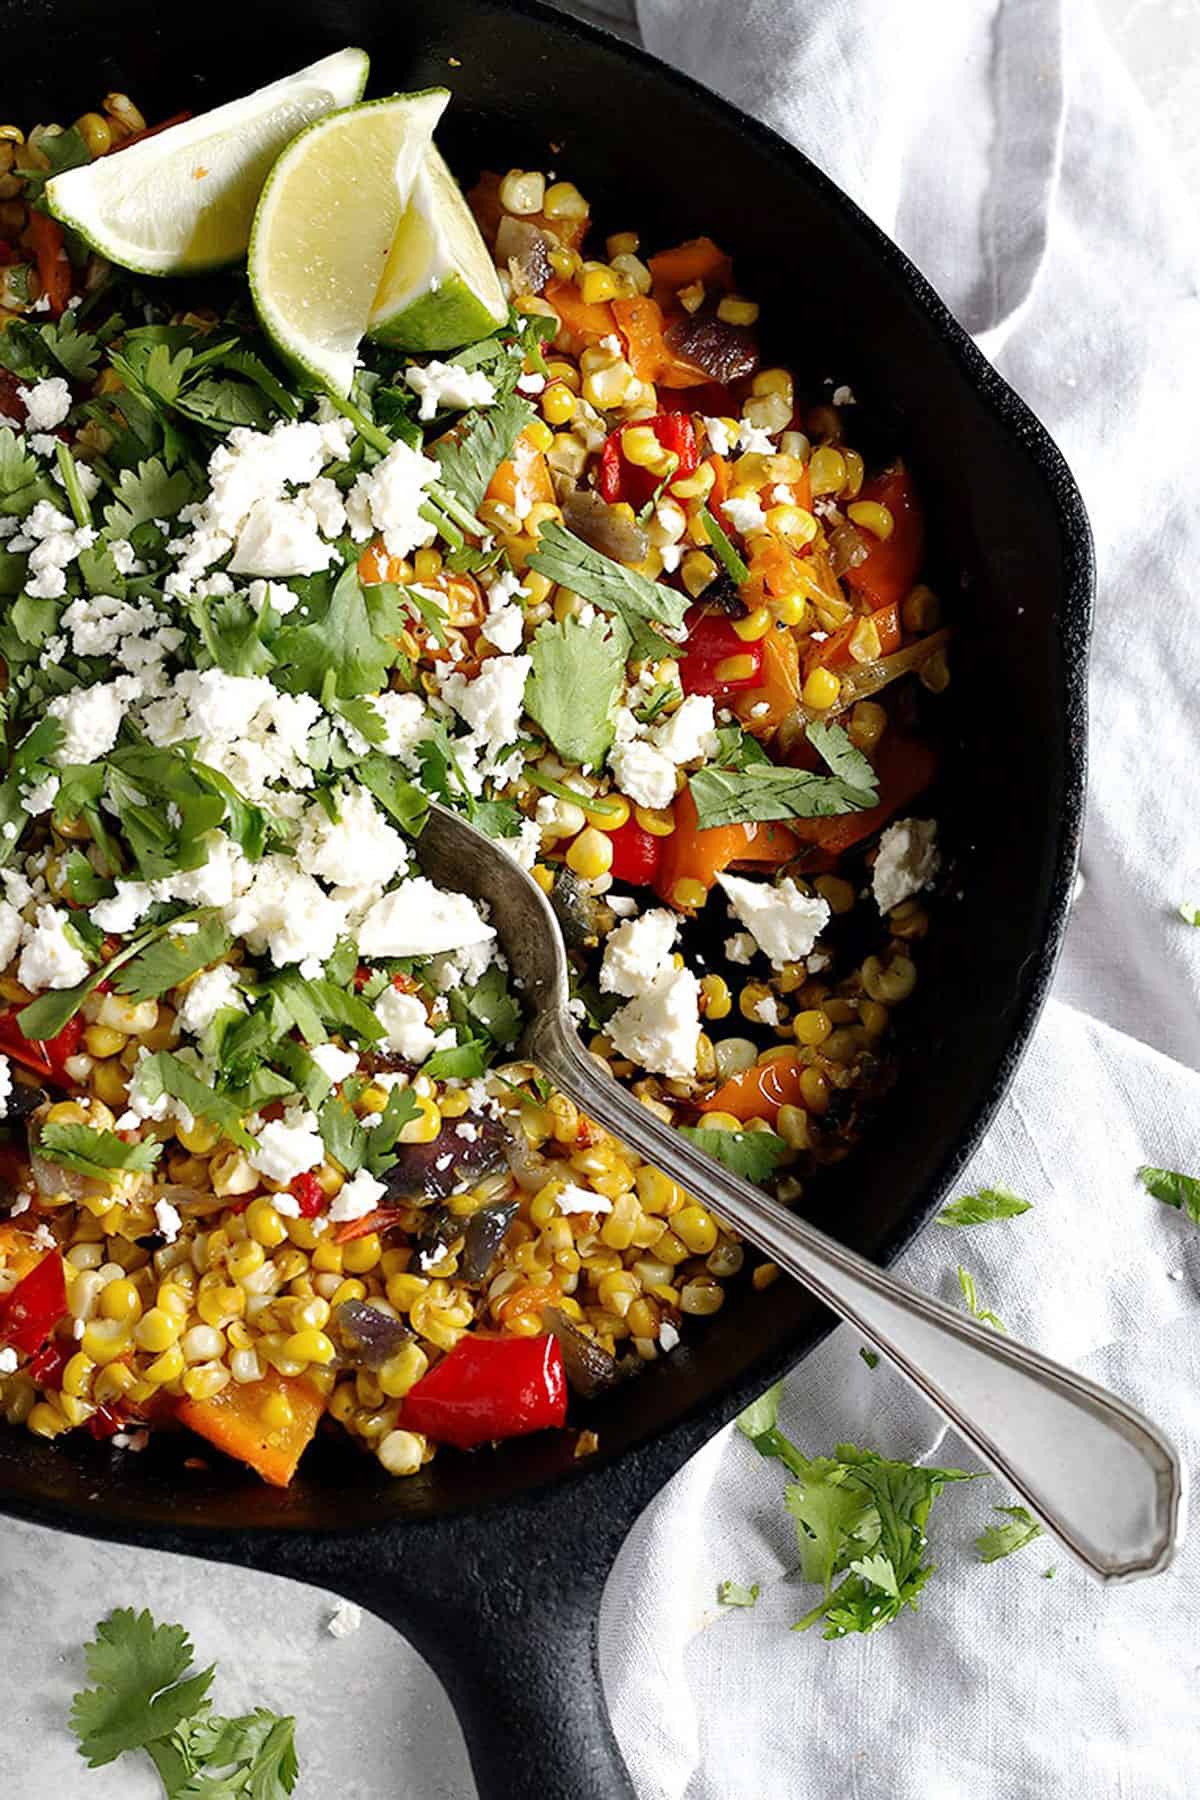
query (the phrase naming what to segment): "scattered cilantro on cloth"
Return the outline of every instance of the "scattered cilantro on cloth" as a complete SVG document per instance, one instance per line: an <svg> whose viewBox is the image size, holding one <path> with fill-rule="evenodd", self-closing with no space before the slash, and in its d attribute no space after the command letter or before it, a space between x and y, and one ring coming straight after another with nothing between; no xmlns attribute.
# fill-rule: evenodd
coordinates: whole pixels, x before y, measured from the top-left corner
<svg viewBox="0 0 1200 1800"><path fill-rule="evenodd" d="M1004 1188L993 1188L962 1196L951 1202L938 1213L935 1222L946 1227L965 1227L1019 1216L1032 1209L1030 1203Z"/></svg>

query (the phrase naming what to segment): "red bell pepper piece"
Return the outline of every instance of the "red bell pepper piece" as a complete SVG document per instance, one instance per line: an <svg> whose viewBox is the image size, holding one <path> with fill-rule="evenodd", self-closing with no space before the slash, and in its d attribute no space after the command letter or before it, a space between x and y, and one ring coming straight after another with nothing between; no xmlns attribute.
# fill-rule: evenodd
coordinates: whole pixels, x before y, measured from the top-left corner
<svg viewBox="0 0 1200 1800"><path fill-rule="evenodd" d="M102 1404L86 1419L86 1428L93 1437L99 1441L108 1439L125 1429L129 1422L121 1413L110 1407Z"/></svg>
<svg viewBox="0 0 1200 1800"><path fill-rule="evenodd" d="M18 1008L10 1008L0 1014L0 1051L30 1069L64 1087L73 1085L65 1067L67 1060L78 1053L85 1023L78 1014L51 1040L26 1039L17 1021Z"/></svg>
<svg viewBox="0 0 1200 1800"><path fill-rule="evenodd" d="M877 540L864 532L864 541L869 545L868 554L862 562L846 571L845 579L852 589L867 596L874 610L900 602L913 586L920 566L924 537L923 514L912 477L904 464L898 462L863 484L857 500L878 502L887 507L893 518L893 530L886 540Z"/></svg>
<svg viewBox="0 0 1200 1800"><path fill-rule="evenodd" d="M711 695L719 699L738 690L762 685L763 640L748 642L738 637L728 616L693 607L684 618L688 635L678 667L684 694ZM718 675L719 666L733 657L749 659L749 672L734 678Z"/></svg>
<svg viewBox="0 0 1200 1800"><path fill-rule="evenodd" d="M663 839L647 831L632 816L616 831L608 834L613 853L610 871L613 878L635 886L648 886L653 883L661 855Z"/></svg>
<svg viewBox="0 0 1200 1800"><path fill-rule="evenodd" d="M56 1250L41 1259L0 1302L0 1343L28 1354L36 1352L67 1311L66 1287L63 1260Z"/></svg>
<svg viewBox="0 0 1200 1800"><path fill-rule="evenodd" d="M620 441L628 426L623 424L611 433L602 450L599 471L599 493L607 503L627 502L637 510L648 502L663 478L625 459ZM639 426L652 428L662 448L677 459L669 479L684 478L694 473L698 462L698 449L691 413L665 412L645 420L635 421Z"/></svg>
<svg viewBox="0 0 1200 1800"><path fill-rule="evenodd" d="M289 1191L299 1204L300 1216L304 1218L314 1218L323 1211L327 1203L327 1198L316 1176L308 1171L294 1177L289 1186Z"/></svg>
<svg viewBox="0 0 1200 1800"><path fill-rule="evenodd" d="M401 1420L405 1427L462 1449L547 1428L562 1427L566 1420L567 1388L561 1352L554 1337L485 1337L473 1334L466 1336L410 1390L403 1402Z"/></svg>
<svg viewBox="0 0 1200 1800"><path fill-rule="evenodd" d="M65 1344L54 1339L44 1344L28 1362L25 1371L38 1386L47 1391L61 1391L64 1370L75 1348L74 1344Z"/></svg>

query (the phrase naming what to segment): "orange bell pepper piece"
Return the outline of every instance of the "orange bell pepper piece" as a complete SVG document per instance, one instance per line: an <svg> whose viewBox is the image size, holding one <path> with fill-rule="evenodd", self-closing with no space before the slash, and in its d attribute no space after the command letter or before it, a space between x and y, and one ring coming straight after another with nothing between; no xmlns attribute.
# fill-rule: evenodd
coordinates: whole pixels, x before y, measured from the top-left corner
<svg viewBox="0 0 1200 1800"><path fill-rule="evenodd" d="M760 1117L769 1119L773 1126L783 1105L798 1105L801 1100L800 1078L805 1065L798 1055L789 1055L756 1064L730 1078L702 1103L702 1112L724 1111L743 1121Z"/></svg>
<svg viewBox="0 0 1200 1800"><path fill-rule="evenodd" d="M733 710L748 732L756 736L771 733L795 707L800 691L799 654L797 640L791 630L771 628L763 641L762 685L742 690L730 697Z"/></svg>
<svg viewBox="0 0 1200 1800"><path fill-rule="evenodd" d="M892 515L893 529L888 539L880 540L863 535L870 547L864 561L846 571L845 580L853 590L864 595L874 608L899 603L913 586L920 565L924 539L923 513L912 477L904 463L897 462L880 475L864 483L858 501L874 501L886 506Z"/></svg>
<svg viewBox="0 0 1200 1800"><path fill-rule="evenodd" d="M708 893L720 873L734 863L755 862L770 864L784 864L795 854L796 841L790 830L779 823L738 824L699 829L696 807L689 788L685 787L677 796L674 805L675 830L661 842L663 847L653 885L658 896L681 910L689 910L674 899L675 888L681 880L698 881Z"/></svg>
<svg viewBox="0 0 1200 1800"><path fill-rule="evenodd" d="M60 317L65 310L71 294L72 282L72 268L66 252L63 231L58 222L45 214L31 209L28 226L30 242L34 250L43 293L48 299L53 317Z"/></svg>
<svg viewBox="0 0 1200 1800"><path fill-rule="evenodd" d="M9 1273L14 1273L19 1281L37 1265L45 1254L44 1249L34 1243L32 1231L27 1232L10 1223L0 1225L0 1263Z"/></svg>
<svg viewBox="0 0 1200 1800"><path fill-rule="evenodd" d="M523 432L516 442L512 457L499 466L488 487L486 497L521 511L517 506L518 484L524 497L532 504L543 503L554 504L555 496L552 479L544 456Z"/></svg>
<svg viewBox="0 0 1200 1800"><path fill-rule="evenodd" d="M917 740L900 736L889 729L880 742L875 761L880 797L878 805L862 811L825 818L790 821L790 828L800 841L813 844L832 854L838 854L876 832L892 815L911 804L929 785L935 773L937 759L931 747Z"/></svg>
<svg viewBox="0 0 1200 1800"><path fill-rule="evenodd" d="M208 1400L183 1399L176 1410L178 1420L226 1454L251 1466L267 1484L285 1488L290 1482L301 1456L313 1437L327 1402L301 1377L284 1377L270 1367L261 1381L244 1384L232 1382ZM285 1397L292 1409L291 1423L272 1429L263 1416L264 1401L273 1396Z"/></svg>
<svg viewBox="0 0 1200 1800"><path fill-rule="evenodd" d="M679 290L701 280L707 288L717 288L725 292L733 286L733 261L708 236L701 236L660 252L648 259L653 282L653 296L660 305L670 308Z"/></svg>
<svg viewBox="0 0 1200 1800"><path fill-rule="evenodd" d="M836 669L847 666L851 662L850 643L855 631L863 621L856 617L837 629L822 642L807 641L803 660L805 677L816 667ZM886 656L901 648L902 633L898 602L891 602L868 615L876 628L880 643L880 656Z"/></svg>
<svg viewBox="0 0 1200 1800"><path fill-rule="evenodd" d="M711 385L711 379L704 371L677 356L666 339L664 317L660 307L652 298L637 296L633 298L613 300L611 307L615 323L626 343L628 359L636 378L670 389Z"/></svg>
<svg viewBox="0 0 1200 1800"><path fill-rule="evenodd" d="M608 302L592 303L585 302L574 282L555 277L545 286L544 297L559 315L563 325L575 338L588 345L597 343L603 338L616 333L616 323L612 304Z"/></svg>

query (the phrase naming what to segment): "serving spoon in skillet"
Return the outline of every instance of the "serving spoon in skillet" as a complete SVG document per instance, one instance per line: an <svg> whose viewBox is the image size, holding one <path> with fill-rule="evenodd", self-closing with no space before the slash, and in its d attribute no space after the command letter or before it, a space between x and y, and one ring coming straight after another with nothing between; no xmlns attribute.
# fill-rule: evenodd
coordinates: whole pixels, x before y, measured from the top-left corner
<svg viewBox="0 0 1200 1800"><path fill-rule="evenodd" d="M518 1052L536 1065L587 1114L694 1195L877 1346L1066 1547L1103 1581L1157 1574L1167 1567L1183 1534L1184 1473L1173 1445L1139 1411L1080 1375L899 1280L830 1238L770 1196L723 1168L658 1118L606 1072L581 1043L568 1010L568 962L558 922L541 889L510 855L456 814L434 804L420 837L417 851L424 873L437 884L485 902L518 986L527 1020Z"/></svg>

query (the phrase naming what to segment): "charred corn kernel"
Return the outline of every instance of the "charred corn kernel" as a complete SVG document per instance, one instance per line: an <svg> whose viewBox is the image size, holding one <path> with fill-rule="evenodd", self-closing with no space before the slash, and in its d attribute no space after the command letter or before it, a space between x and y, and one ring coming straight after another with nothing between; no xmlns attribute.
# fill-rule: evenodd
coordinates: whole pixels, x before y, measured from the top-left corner
<svg viewBox="0 0 1200 1800"><path fill-rule="evenodd" d="M723 659L714 665L713 673L716 680L723 683L730 682L749 681L754 677L756 670L755 659L748 655L734 655Z"/></svg>
<svg viewBox="0 0 1200 1800"><path fill-rule="evenodd" d="M786 1104L780 1107L776 1122L776 1130L790 1148L798 1150L808 1149L810 1142L808 1115L801 1107Z"/></svg>
<svg viewBox="0 0 1200 1800"><path fill-rule="evenodd" d="M421 1468L424 1457L425 1441L420 1435L403 1429L394 1429L388 1431L379 1441L376 1450L377 1459L388 1474L399 1477L415 1474Z"/></svg>
<svg viewBox="0 0 1200 1800"><path fill-rule="evenodd" d="M623 404L633 378L633 371L623 358L617 358L612 364L585 376L582 386L583 398L600 411L610 411Z"/></svg>
<svg viewBox="0 0 1200 1800"><path fill-rule="evenodd" d="M804 683L802 694L803 701L808 706L818 710L826 710L835 704L840 694L840 680L836 674L822 667L816 667L810 671Z"/></svg>
<svg viewBox="0 0 1200 1800"><path fill-rule="evenodd" d="M287 1234L285 1224L270 1199L265 1196L260 1196L251 1201L244 1214L248 1236L253 1242L266 1249L276 1248L285 1241Z"/></svg>
<svg viewBox="0 0 1200 1800"><path fill-rule="evenodd" d="M760 311L758 304L736 295L725 295L718 304L717 315L724 323L742 326L752 325L757 321Z"/></svg>
<svg viewBox="0 0 1200 1800"><path fill-rule="evenodd" d="M430 1286L426 1277L405 1273L396 1273L389 1277L386 1284L386 1292L389 1303L400 1313L410 1312L414 1303L420 1300Z"/></svg>
<svg viewBox="0 0 1200 1800"><path fill-rule="evenodd" d="M541 208L547 218L586 218L589 212L589 205L575 185L568 182L557 182L546 188Z"/></svg>
<svg viewBox="0 0 1200 1800"><path fill-rule="evenodd" d="M76 1398L87 1398L96 1369L95 1363L82 1351L75 1353L64 1366L62 1377L62 1390L64 1394Z"/></svg>
<svg viewBox="0 0 1200 1800"><path fill-rule="evenodd" d="M34 1434L49 1439L61 1434L69 1428L66 1420L58 1409L46 1402L37 1402L30 1410L25 1420L26 1427Z"/></svg>
<svg viewBox="0 0 1200 1800"><path fill-rule="evenodd" d="M129 96L121 92L110 92L103 98L102 105L104 113L117 122L123 133L129 135L144 131L146 127L146 120L138 108L134 105Z"/></svg>
<svg viewBox="0 0 1200 1800"><path fill-rule="evenodd" d="M423 1096L419 1096L417 1102L419 1109L419 1117L410 1121L401 1128L400 1139L401 1143L431 1143L439 1134L441 1127L441 1113L435 1102Z"/></svg>
<svg viewBox="0 0 1200 1800"><path fill-rule="evenodd" d="M675 829L675 819L672 811L668 809L653 809L637 805L634 815L641 828L653 836L662 837L669 836Z"/></svg>
<svg viewBox="0 0 1200 1800"><path fill-rule="evenodd" d="M207 1363L188 1368L181 1377L181 1385L188 1398L198 1401L211 1399L229 1385L232 1378L229 1368L219 1363Z"/></svg>
<svg viewBox="0 0 1200 1800"><path fill-rule="evenodd" d="M694 1204L683 1208L672 1217L672 1228L693 1254L706 1255L714 1248L718 1238L718 1228L710 1213L700 1205Z"/></svg>
<svg viewBox="0 0 1200 1800"><path fill-rule="evenodd" d="M892 534L894 523L891 511L881 503L869 501L854 501L846 507L847 516L856 526L882 541L886 541Z"/></svg>
<svg viewBox="0 0 1200 1800"><path fill-rule="evenodd" d="M343 1269L350 1274L358 1275L368 1272L379 1263L382 1252L382 1243L377 1233L369 1233L343 1245Z"/></svg>
<svg viewBox="0 0 1200 1800"><path fill-rule="evenodd" d="M680 1308L683 1313L694 1316L709 1316L719 1311L724 1303L724 1289L714 1278L704 1275L684 1284L680 1292Z"/></svg>
<svg viewBox="0 0 1200 1800"><path fill-rule="evenodd" d="M825 1077L819 1070L811 1067L803 1070L800 1077L801 1097L804 1105L808 1111L820 1115L827 1111L829 1103L828 1085Z"/></svg>
<svg viewBox="0 0 1200 1800"><path fill-rule="evenodd" d="M328 1412L337 1422L349 1428L351 1419L358 1406L357 1397L353 1383L344 1381L334 1389L329 1401Z"/></svg>
<svg viewBox="0 0 1200 1800"><path fill-rule="evenodd" d="M888 1008L875 1000L864 999L859 1001L859 1015L863 1030L869 1038L876 1039L885 1035L889 1022Z"/></svg>
<svg viewBox="0 0 1200 1800"><path fill-rule="evenodd" d="M93 1362L102 1366L122 1356L131 1348L133 1340L132 1327L125 1321L106 1318L90 1319L85 1325L80 1344L83 1351Z"/></svg>
<svg viewBox="0 0 1200 1800"><path fill-rule="evenodd" d="M923 662L918 671L918 677L922 685L930 692L941 693L948 687L951 678L948 662L944 651L938 650Z"/></svg>
<svg viewBox="0 0 1200 1800"><path fill-rule="evenodd" d="M680 478L669 483L669 492L681 499L704 499L711 491L715 481L715 473L708 461L699 465L692 475ZM695 522L704 531L703 522L698 516ZM701 541L707 541L707 533Z"/></svg>
<svg viewBox="0 0 1200 1800"><path fill-rule="evenodd" d="M84 1044L89 1055L98 1059L111 1057L121 1050L127 1041L125 1034L110 1027L94 1024L86 1028L83 1035Z"/></svg>
<svg viewBox="0 0 1200 1800"><path fill-rule="evenodd" d="M732 1006L732 999L728 984L722 977L715 975L706 975L700 981L701 1009L707 1021L716 1022L728 1016Z"/></svg>
<svg viewBox="0 0 1200 1800"><path fill-rule="evenodd" d="M305 1364L314 1363L323 1366L332 1362L336 1354L334 1345L325 1332L314 1327L307 1327L290 1335L282 1346L287 1359Z"/></svg>
<svg viewBox="0 0 1200 1800"><path fill-rule="evenodd" d="M843 449L843 455L847 471L841 494L842 499L852 499L860 492L865 474L863 459L857 450Z"/></svg>
<svg viewBox="0 0 1200 1800"><path fill-rule="evenodd" d="M586 304L601 304L619 296L620 280L606 264L585 262L575 282Z"/></svg>
<svg viewBox="0 0 1200 1800"><path fill-rule="evenodd" d="M908 956L897 955L885 966L877 956L868 957L862 966L861 975L863 988L871 999L887 1004L896 1004L909 997L915 988L917 976L916 966Z"/></svg>
<svg viewBox="0 0 1200 1800"><path fill-rule="evenodd" d="M923 633L935 629L940 620L940 605L937 595L925 584L917 584L905 597L901 606L901 619L905 630L914 633Z"/></svg>
<svg viewBox="0 0 1200 1800"><path fill-rule="evenodd" d="M520 216L540 213L547 196L545 176L539 172L514 169L508 172L501 181L499 188L500 203L507 212Z"/></svg>
<svg viewBox="0 0 1200 1800"><path fill-rule="evenodd" d="M839 493L846 482L846 466L844 458L840 451L826 445L813 452L808 465L811 491L814 496Z"/></svg>
<svg viewBox="0 0 1200 1800"><path fill-rule="evenodd" d="M622 251L611 257L611 266L623 285L632 290L632 294L644 295L649 293L653 284L653 277L647 265L633 251Z"/></svg>
<svg viewBox="0 0 1200 1800"><path fill-rule="evenodd" d="M265 1260L265 1250L263 1244L252 1236L248 1236L230 1249L226 1265L231 1279L240 1283L263 1267Z"/></svg>
<svg viewBox="0 0 1200 1800"><path fill-rule="evenodd" d="M779 1278L780 1272L779 1266L771 1262L764 1262L756 1267L752 1275L752 1285L757 1291L762 1291L772 1285Z"/></svg>
<svg viewBox="0 0 1200 1800"><path fill-rule="evenodd" d="M683 877L674 884L671 897L674 904L682 910L692 910L703 906L707 898L707 889L701 881L691 878Z"/></svg>
<svg viewBox="0 0 1200 1800"><path fill-rule="evenodd" d="M817 1047L827 1039L832 1028L832 1024L826 1012L821 1009L810 1009L796 1013L792 1023L792 1031L797 1042L808 1047Z"/></svg>
<svg viewBox="0 0 1200 1800"><path fill-rule="evenodd" d="M887 714L883 707L872 701L865 700L857 703L852 710L847 727L847 733L855 747L864 751L870 751L877 745L887 726Z"/></svg>
<svg viewBox="0 0 1200 1800"><path fill-rule="evenodd" d="M141 1298L135 1284L128 1277L109 1281L101 1292L99 1304L100 1315L105 1319L132 1324L139 1320L143 1311Z"/></svg>
<svg viewBox="0 0 1200 1800"><path fill-rule="evenodd" d="M235 1148L216 1152L208 1166L208 1177L214 1193L223 1196L229 1195L238 1196L252 1192L259 1184L259 1177L242 1151Z"/></svg>
<svg viewBox="0 0 1200 1800"><path fill-rule="evenodd" d="M232 1321L241 1317L245 1310L246 1300L245 1290L237 1284L219 1282L207 1288L202 1287L197 1297L196 1310L204 1323L217 1327L224 1327Z"/></svg>
<svg viewBox="0 0 1200 1800"><path fill-rule="evenodd" d="M791 546L802 547L812 542L818 534L819 528L816 518L804 508L789 504L782 504L768 509L765 515L767 529L774 535L782 539Z"/></svg>
<svg viewBox="0 0 1200 1800"><path fill-rule="evenodd" d="M121 1032L128 1036L141 1036L153 1030L158 1018L158 1002L150 1000L134 1003L115 993L107 993L102 997L97 1013L95 1022Z"/></svg>
<svg viewBox="0 0 1200 1800"><path fill-rule="evenodd" d="M182 1324L186 1320L191 1304L191 1294L188 1288L184 1286L180 1278L186 1273L191 1274L182 1268L176 1272L176 1279L161 1283L157 1291L156 1300L157 1307Z"/></svg>
<svg viewBox="0 0 1200 1800"><path fill-rule="evenodd" d="M384 1395L394 1399L404 1397L428 1369L428 1357L417 1343L407 1343L384 1363L378 1371L378 1381Z"/></svg>
<svg viewBox="0 0 1200 1800"><path fill-rule="evenodd" d="M609 838L593 826L588 826L570 845L566 854L566 863L574 873L587 880L594 880L610 871L613 859L613 847Z"/></svg>
<svg viewBox="0 0 1200 1800"><path fill-rule="evenodd" d="M687 553L682 560L680 571L685 589L692 598L697 598L711 583L716 578L717 570L716 565L712 558L703 552L696 550Z"/></svg>
<svg viewBox="0 0 1200 1800"><path fill-rule="evenodd" d="M222 1135L220 1127L211 1120L204 1118L196 1118L191 1126L177 1126L176 1137L184 1148L197 1155L206 1155L217 1147Z"/></svg>

